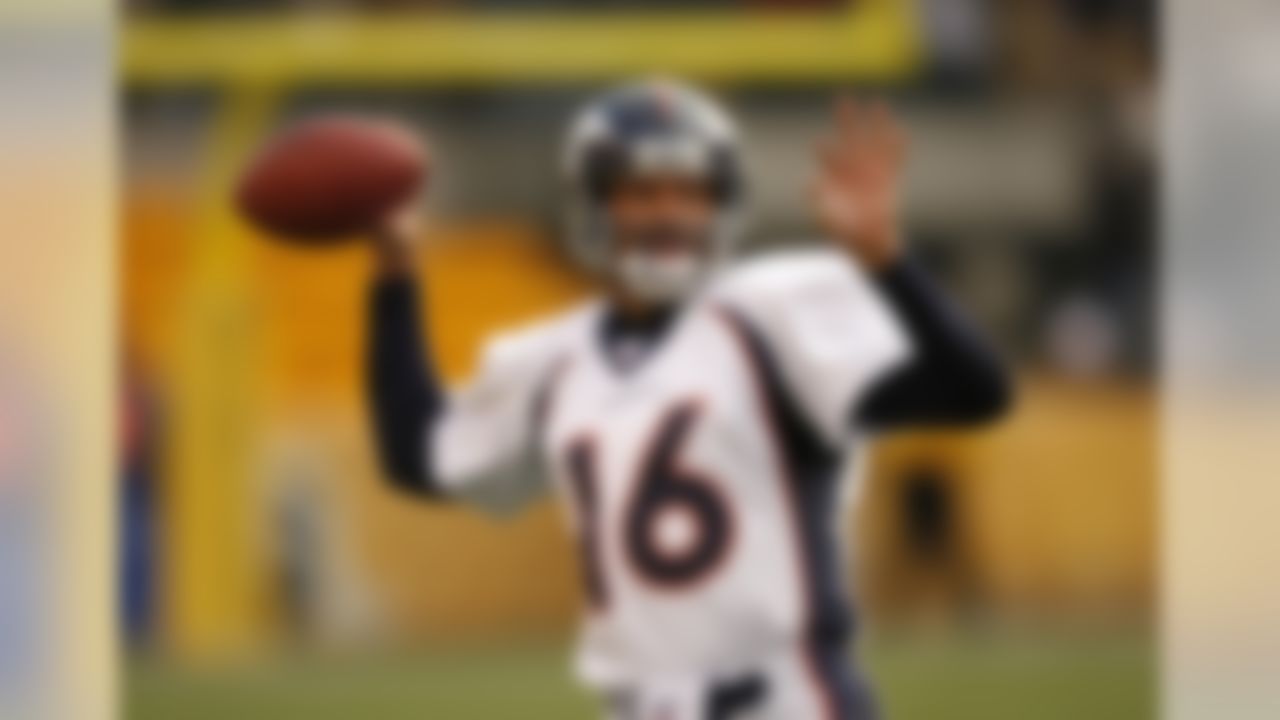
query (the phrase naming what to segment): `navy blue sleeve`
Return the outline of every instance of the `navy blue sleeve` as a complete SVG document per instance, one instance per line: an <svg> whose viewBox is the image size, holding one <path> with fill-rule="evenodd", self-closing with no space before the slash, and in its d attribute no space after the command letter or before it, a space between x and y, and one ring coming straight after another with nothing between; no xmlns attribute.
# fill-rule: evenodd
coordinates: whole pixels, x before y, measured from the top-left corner
<svg viewBox="0 0 1280 720"><path fill-rule="evenodd" d="M367 368L367 389L372 415L375 442L384 476L394 487L430 497L440 496L431 469L429 434L432 426L444 412L445 394L434 368L420 325L418 286L411 278L388 278L379 280L371 289L369 304L369 330Z"/></svg>
<svg viewBox="0 0 1280 720"><path fill-rule="evenodd" d="M913 359L878 382L854 410L854 422L861 427L883 430L912 426L940 426L977 424L999 418L1013 402L1013 388L1011 379L1001 360L980 333L956 308L915 264L903 260L875 276L878 286L903 323L915 349Z"/></svg>

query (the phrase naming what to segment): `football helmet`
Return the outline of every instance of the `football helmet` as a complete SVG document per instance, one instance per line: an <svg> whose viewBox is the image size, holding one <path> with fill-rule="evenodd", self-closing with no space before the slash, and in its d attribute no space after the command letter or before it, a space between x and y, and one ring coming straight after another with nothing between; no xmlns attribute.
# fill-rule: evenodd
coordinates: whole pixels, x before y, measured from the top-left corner
<svg viewBox="0 0 1280 720"><path fill-rule="evenodd" d="M694 88L669 80L648 80L610 91L588 103L572 123L563 157L568 199L568 238L573 255L593 272L611 274L638 295L656 301L671 301L689 293L718 261L727 255L741 234L745 184L737 129L727 113L715 102ZM706 183L718 208L705 258L658 257L645 253L629 253L627 258L615 253L605 200L618 179L643 173L688 174Z"/></svg>

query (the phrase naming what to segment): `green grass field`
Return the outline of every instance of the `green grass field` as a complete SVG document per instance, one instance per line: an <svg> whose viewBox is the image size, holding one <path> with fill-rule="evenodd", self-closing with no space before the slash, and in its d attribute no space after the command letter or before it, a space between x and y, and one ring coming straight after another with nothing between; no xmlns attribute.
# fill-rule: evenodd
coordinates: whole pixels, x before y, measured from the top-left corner
<svg viewBox="0 0 1280 720"><path fill-rule="evenodd" d="M574 688L568 675L567 651L560 647L523 647L519 649L461 651L352 657L289 656L230 669L184 669L150 659L130 662L126 685L127 720L327 720L366 718L374 720L588 720L596 717L591 699ZM937 719L1144 720L1155 717L1155 662L1150 638L1132 631L1109 634L1091 632L1082 634L883 637L869 640L862 649L890 718L897 720Z"/></svg>

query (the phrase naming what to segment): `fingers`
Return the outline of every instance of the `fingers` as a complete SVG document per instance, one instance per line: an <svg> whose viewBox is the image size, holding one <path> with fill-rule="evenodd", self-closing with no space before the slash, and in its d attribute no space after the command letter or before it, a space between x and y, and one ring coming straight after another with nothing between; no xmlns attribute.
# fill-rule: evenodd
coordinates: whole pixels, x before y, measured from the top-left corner
<svg viewBox="0 0 1280 720"><path fill-rule="evenodd" d="M838 136L833 135L825 138L818 143L817 152L820 171L837 179L846 177L851 170L848 144Z"/></svg>
<svg viewBox="0 0 1280 720"><path fill-rule="evenodd" d="M896 164L901 161L905 154L906 148L906 134L894 114L885 101L878 99L870 106L868 123L869 129L868 134L876 146L884 152L887 158Z"/></svg>
<svg viewBox="0 0 1280 720"><path fill-rule="evenodd" d="M906 136L888 104L883 99L859 100L849 95L843 95L837 100L835 112L835 131L832 137L824 142L820 152L824 157L839 156L837 165L855 165L870 156L897 162L904 156L906 148Z"/></svg>

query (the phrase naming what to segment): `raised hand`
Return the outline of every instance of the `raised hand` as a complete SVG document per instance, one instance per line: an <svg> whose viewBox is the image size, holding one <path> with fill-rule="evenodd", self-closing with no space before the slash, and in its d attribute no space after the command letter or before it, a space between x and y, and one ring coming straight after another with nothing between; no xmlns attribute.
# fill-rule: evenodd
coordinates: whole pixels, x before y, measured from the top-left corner
<svg viewBox="0 0 1280 720"><path fill-rule="evenodd" d="M372 230L372 242L377 270L383 275L411 275L416 271L418 257L421 249L423 224L422 211L416 199L412 199L391 210L381 218Z"/></svg>
<svg viewBox="0 0 1280 720"><path fill-rule="evenodd" d="M875 270L892 263L901 252L901 236L899 214L903 170L906 152L906 134L884 101L859 102L845 96L837 102L834 132L818 147L819 166L813 188L813 202L818 219L833 241L848 251L868 269Z"/></svg>

